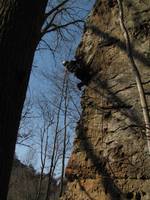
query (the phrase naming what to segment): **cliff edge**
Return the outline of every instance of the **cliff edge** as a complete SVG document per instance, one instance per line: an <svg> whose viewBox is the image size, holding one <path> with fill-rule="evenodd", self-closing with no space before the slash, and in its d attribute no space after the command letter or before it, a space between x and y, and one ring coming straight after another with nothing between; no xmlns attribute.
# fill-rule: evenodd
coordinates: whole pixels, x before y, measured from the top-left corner
<svg viewBox="0 0 150 200"><path fill-rule="evenodd" d="M148 151L143 118L139 97L135 80L132 74L131 65L128 56L124 36L119 23L119 10L117 1L113 0L97 0L95 5L90 15L87 20L82 40L76 52L76 59L80 61L82 73L85 71L89 74L89 79L85 86L81 101L83 111L82 116L77 126L73 152L66 169L66 176L68 180L67 189L62 198L64 200L120 200L124 199L141 200L150 200L150 157ZM149 0L123 0L123 6L126 26L131 38L133 55L140 73L148 104L150 109L150 4Z"/></svg>

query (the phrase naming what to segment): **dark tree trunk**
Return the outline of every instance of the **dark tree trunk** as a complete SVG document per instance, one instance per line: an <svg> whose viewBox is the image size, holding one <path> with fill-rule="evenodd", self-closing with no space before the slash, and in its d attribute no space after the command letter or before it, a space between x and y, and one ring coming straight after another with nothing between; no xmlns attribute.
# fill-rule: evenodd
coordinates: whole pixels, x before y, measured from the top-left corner
<svg viewBox="0 0 150 200"><path fill-rule="evenodd" d="M41 28L44 22L44 13L47 2L47 0L0 0L0 64L0 131L0 200L6 200L7 198L8 186L14 153L17 134L22 109L25 97L30 74L31 70L31 67L36 47L39 41Z"/></svg>

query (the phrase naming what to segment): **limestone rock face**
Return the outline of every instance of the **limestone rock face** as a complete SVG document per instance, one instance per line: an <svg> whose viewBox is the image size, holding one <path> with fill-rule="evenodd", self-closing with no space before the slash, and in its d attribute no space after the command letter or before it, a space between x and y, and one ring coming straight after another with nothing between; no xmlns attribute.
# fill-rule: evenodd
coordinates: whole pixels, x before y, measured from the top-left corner
<svg viewBox="0 0 150 200"><path fill-rule="evenodd" d="M105 0L97 0L96 4L87 20L82 40L77 50L76 57L82 64L82 69L87 71L91 74L91 78L84 89L81 101L83 111L82 116L77 126L73 152L68 164L66 171L66 176L68 179L67 189L62 198L64 200L120 200L124 199L143 200L150 200L150 157L148 153L147 143L145 134L143 117L138 93L135 80L132 74L131 67L127 53L124 37L119 24L119 14L117 1ZM150 0L123 0L123 4L125 19L125 23L131 38L133 55L141 75L142 80L146 96L150 108Z"/></svg>

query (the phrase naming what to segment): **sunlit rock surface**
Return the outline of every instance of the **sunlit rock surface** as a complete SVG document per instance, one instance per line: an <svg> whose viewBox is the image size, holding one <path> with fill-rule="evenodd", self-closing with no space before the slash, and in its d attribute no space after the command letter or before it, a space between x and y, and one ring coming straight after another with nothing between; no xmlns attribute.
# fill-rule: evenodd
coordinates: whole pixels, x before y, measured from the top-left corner
<svg viewBox="0 0 150 200"><path fill-rule="evenodd" d="M139 97L134 77L132 75L131 66L128 57L124 37L120 27L119 21L118 6L116 1L106 0L98 0L95 5L90 15L87 20L82 40L76 52L76 59L82 63L82 69L88 71L91 77L84 89L81 101L83 111L82 116L77 126L73 152L68 164L66 171L66 176L68 180L67 188L62 199L65 200L120 200L124 199L143 200L150 200L150 157L148 153L147 143L144 128L144 124ZM124 0L123 3L125 15L125 22L131 38L133 54L141 75L147 99L150 107L150 0Z"/></svg>

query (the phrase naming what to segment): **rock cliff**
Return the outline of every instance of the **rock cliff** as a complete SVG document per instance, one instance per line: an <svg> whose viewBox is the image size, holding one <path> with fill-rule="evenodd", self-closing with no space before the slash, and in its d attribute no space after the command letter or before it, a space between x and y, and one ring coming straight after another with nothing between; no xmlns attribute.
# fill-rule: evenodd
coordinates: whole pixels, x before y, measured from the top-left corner
<svg viewBox="0 0 150 200"><path fill-rule="evenodd" d="M126 48L124 37L119 22L119 13L117 1L113 0L97 0L95 5L86 23L82 40L76 52L76 59L80 62L82 73L85 71L89 73L89 79L83 91L81 102L83 111L82 116L77 126L73 152L68 164L66 171L66 175L68 179L67 189L62 199L65 200L120 200L124 199L145 200L150 200L150 157L148 153L147 143L145 134L143 117L137 89L135 79L132 75L131 68ZM131 38L133 55L140 72L147 100L150 107L150 4L149 0L123 0L123 6L125 17L125 23Z"/></svg>

